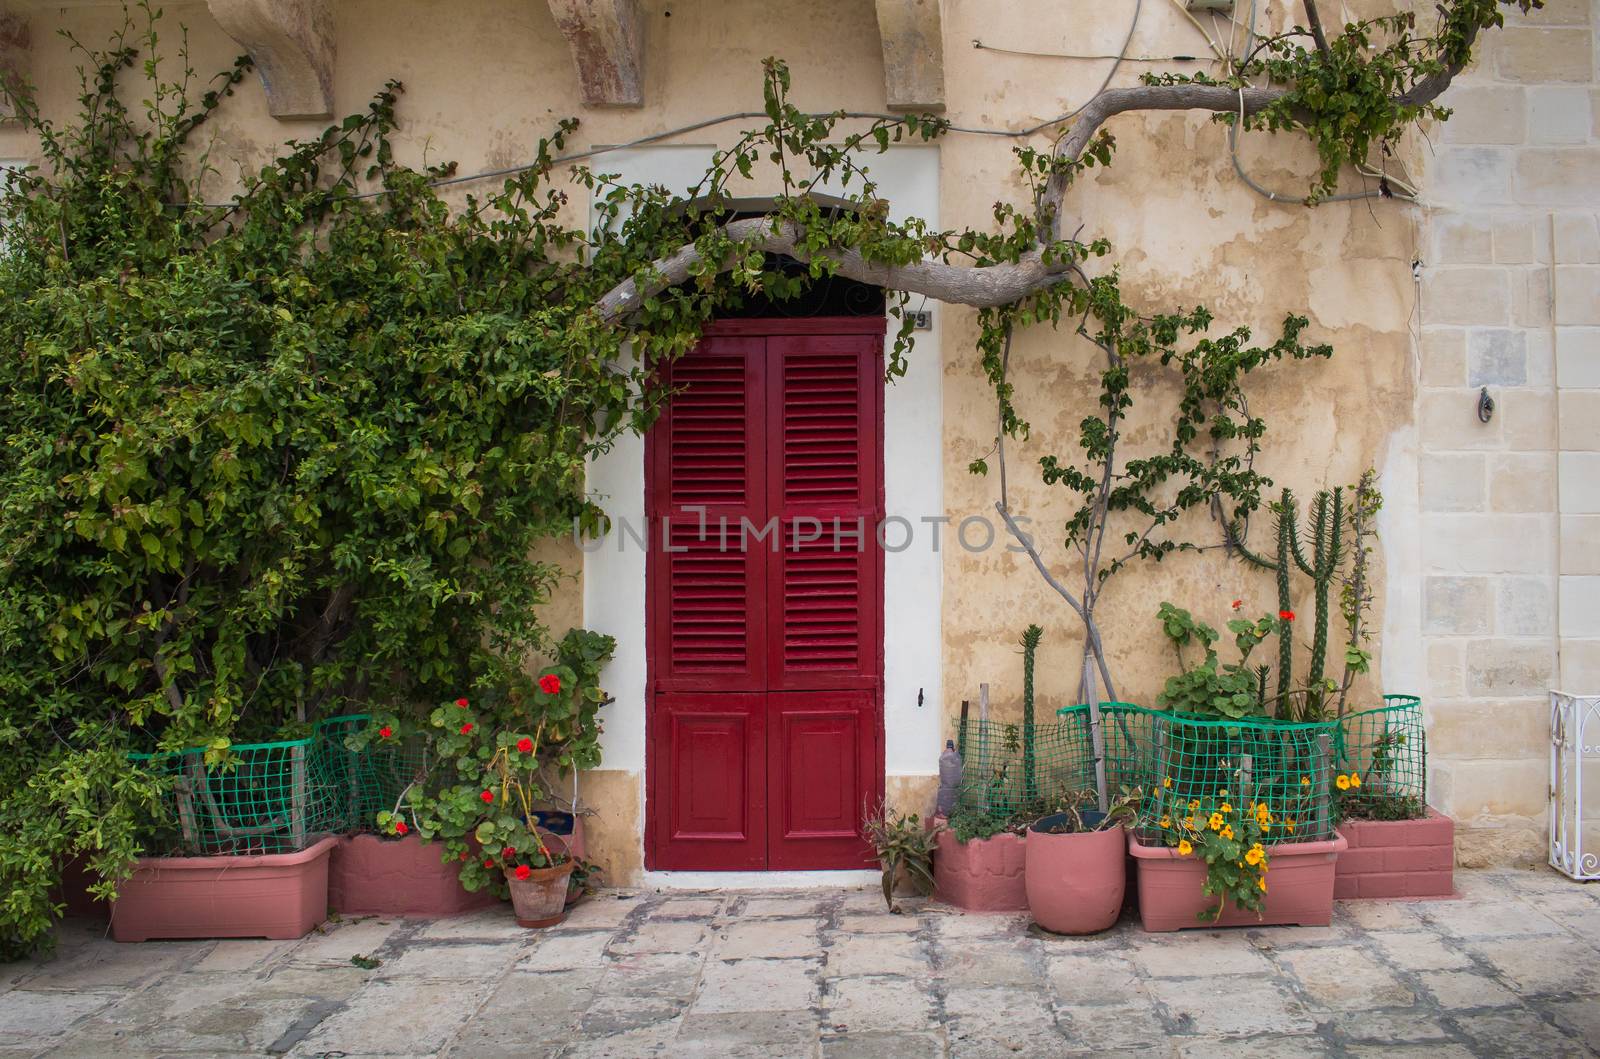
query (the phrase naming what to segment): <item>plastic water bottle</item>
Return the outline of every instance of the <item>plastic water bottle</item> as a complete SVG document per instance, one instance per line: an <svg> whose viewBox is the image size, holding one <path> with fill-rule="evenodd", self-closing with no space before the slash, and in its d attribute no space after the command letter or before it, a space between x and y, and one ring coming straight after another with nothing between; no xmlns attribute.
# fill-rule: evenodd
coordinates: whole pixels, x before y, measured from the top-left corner
<svg viewBox="0 0 1600 1059"><path fill-rule="evenodd" d="M940 755L939 766L940 782L936 805L938 813L947 816L955 809L962 782L964 766L962 758L956 750L954 742L947 739L945 751Z"/></svg>

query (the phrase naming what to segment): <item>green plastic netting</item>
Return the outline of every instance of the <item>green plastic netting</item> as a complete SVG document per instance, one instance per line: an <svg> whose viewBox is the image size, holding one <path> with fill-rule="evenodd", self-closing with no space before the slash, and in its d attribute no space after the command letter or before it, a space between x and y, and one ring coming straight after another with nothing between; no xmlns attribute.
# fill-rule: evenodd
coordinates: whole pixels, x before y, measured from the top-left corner
<svg viewBox="0 0 1600 1059"><path fill-rule="evenodd" d="M1338 721L1294 723L1266 719L1250 721L1199 717L1120 704L1102 706L1108 780L1110 786L1139 786L1145 791L1140 810L1140 830L1156 831L1162 819L1177 820L1197 810L1208 811L1223 800L1236 805L1266 804L1276 825L1272 828L1274 841L1301 841L1331 837L1336 818L1329 791L1339 754Z"/></svg>
<svg viewBox="0 0 1600 1059"><path fill-rule="evenodd" d="M1094 761L1086 708L1070 707L1059 711L1055 720L1033 725L1030 729L1022 724L971 719L958 723L958 747L963 759L963 778L957 804L960 809L974 810L1011 820L1042 814L1095 787Z"/></svg>
<svg viewBox="0 0 1600 1059"><path fill-rule="evenodd" d="M1413 819L1426 815L1426 747L1420 700L1416 695L1385 695L1385 706L1347 715L1339 725L1336 772L1359 776L1360 786L1337 794L1342 816L1386 820Z"/></svg>
<svg viewBox="0 0 1600 1059"><path fill-rule="evenodd" d="M346 746L346 739L373 723L369 715L359 714L330 718L319 723L316 730L324 745L321 751L328 757L330 770L347 792L347 830L366 831L375 829L375 816L378 811L395 809L407 787L425 776L429 765L424 743L420 738L408 740L400 745L379 745L375 742L357 750Z"/></svg>
<svg viewBox="0 0 1600 1059"><path fill-rule="evenodd" d="M344 830L348 823L348 791L326 749L328 742L315 736L304 739L231 746L223 763L207 765L203 748L167 753L129 755L131 760L169 781L164 798L165 819L144 844L153 852L201 854L253 854L290 852L302 849L325 835Z"/></svg>
<svg viewBox="0 0 1600 1059"><path fill-rule="evenodd" d="M422 770L419 746L347 748L345 738L371 722L364 714L326 719L305 739L233 745L219 763L207 765L203 748L153 754L131 753L129 759L167 781L162 819L144 841L150 852L207 855L284 853L303 849L326 835L371 828L377 809L392 807L407 783Z"/></svg>

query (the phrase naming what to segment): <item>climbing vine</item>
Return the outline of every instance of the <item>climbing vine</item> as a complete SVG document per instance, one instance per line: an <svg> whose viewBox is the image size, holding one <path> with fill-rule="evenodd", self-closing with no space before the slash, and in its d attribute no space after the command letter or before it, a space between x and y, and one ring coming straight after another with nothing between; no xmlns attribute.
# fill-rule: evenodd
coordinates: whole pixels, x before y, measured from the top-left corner
<svg viewBox="0 0 1600 1059"><path fill-rule="evenodd" d="M584 494L586 460L651 421L664 399L654 369L691 348L707 320L755 295L780 301L833 274L981 308L983 366L1000 399L999 437L1025 434L1004 369L1004 343L1015 328L1068 321L1108 353L1109 430L1086 422L1083 449L1091 463L1110 445L1134 364L1160 362L1183 371L1197 406L1178 419L1183 447L1219 428L1205 402L1227 404L1233 378L1247 363L1311 355L1292 316L1279 343L1256 349L1238 329L1212 340L1205 310L1143 314L1123 302L1114 271L1090 272L1111 247L1060 235L1062 197L1075 176L1112 161L1111 114L1143 108L1237 110L1262 127L1307 129L1333 168L1423 114L1499 11L1489 0L1449 0L1437 36L1365 52L1361 34L1406 29L1398 20L1345 29L1336 49L1301 53L1271 45L1225 83L1148 85L1101 93L1049 150L1018 150L1031 202L997 202L987 227L954 232L891 217L869 173L872 153L949 132L940 118L805 113L790 102L787 67L769 59L763 76L766 123L738 137L687 198L560 163L577 121L558 122L525 169L454 210L438 191L454 167L408 168L392 150L404 86L384 85L369 106L267 163L224 203L208 203L209 159L197 136L250 70L246 59L202 82L179 47L173 76L158 58L156 15L146 2L105 48L74 41L84 74L75 118L61 126L43 116L26 89L4 87L22 126L38 137L43 165L10 176L0 197L0 339L11 353L0 367L0 743L0 947L22 949L46 939L60 865L79 858L111 888L133 855L160 789L126 761L127 750L205 745L219 764L237 739L286 735L353 705L413 713L472 689L517 686L528 658L552 647L539 608L569 585L535 545L573 522L597 530L606 514ZM1199 483L1199 503L1224 493L1248 507L1256 484L1236 465L1209 458L1177 468ZM774 173L780 189L766 216L733 220L731 187L759 170ZM1169 522L1134 473L1107 493L1106 508ZM573 189L598 204L593 230L566 222ZM1081 496L1089 483L1062 458L1040 470ZM906 371L912 331L903 317L889 373ZM1291 88L1238 88L1259 73ZM1247 415L1226 429L1251 434Z"/></svg>

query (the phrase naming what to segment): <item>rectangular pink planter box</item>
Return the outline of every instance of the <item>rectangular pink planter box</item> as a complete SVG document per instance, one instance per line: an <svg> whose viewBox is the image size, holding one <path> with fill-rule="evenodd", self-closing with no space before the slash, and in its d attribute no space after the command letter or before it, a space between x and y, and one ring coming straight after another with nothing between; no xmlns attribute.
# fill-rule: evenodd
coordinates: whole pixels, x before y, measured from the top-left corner
<svg viewBox="0 0 1600 1059"><path fill-rule="evenodd" d="M366 914L432 916L451 915L499 904L499 899L488 889L473 893L461 887L459 864L442 863L442 843L423 843L415 834L401 839L385 839L373 834L360 834L340 840L332 853L328 887L328 905L331 910L346 915Z"/></svg>
<svg viewBox="0 0 1600 1059"><path fill-rule="evenodd" d="M939 833L934 859L935 898L970 911L1019 911L1028 909L1024 872L1026 843L1022 835L1007 833L965 843L958 842L952 832L946 830ZM943 817L935 817L935 823L946 823Z"/></svg>
<svg viewBox="0 0 1600 1059"><path fill-rule="evenodd" d="M1323 841L1279 844L1269 849L1268 891L1260 915L1229 904L1218 921L1208 919L1218 900L1200 892L1207 871L1204 862L1193 856L1180 857L1175 849L1144 845L1129 833L1129 851L1137 863L1137 886L1141 923L1147 932L1162 932L1213 926L1328 925L1331 921L1336 861L1347 845L1342 836ZM1201 911L1208 913L1205 922L1200 919Z"/></svg>
<svg viewBox="0 0 1600 1059"><path fill-rule="evenodd" d="M1336 830L1348 841L1348 850L1339 858L1335 883L1335 899L1453 897L1454 822L1429 806L1426 818L1406 821L1345 821Z"/></svg>
<svg viewBox="0 0 1600 1059"><path fill-rule="evenodd" d="M143 941L155 938L216 938L261 937L278 940L299 939L326 919L330 854L340 839L329 837L300 852L268 855L153 858L139 859L132 877L122 884L111 911L111 933L116 941Z"/></svg>

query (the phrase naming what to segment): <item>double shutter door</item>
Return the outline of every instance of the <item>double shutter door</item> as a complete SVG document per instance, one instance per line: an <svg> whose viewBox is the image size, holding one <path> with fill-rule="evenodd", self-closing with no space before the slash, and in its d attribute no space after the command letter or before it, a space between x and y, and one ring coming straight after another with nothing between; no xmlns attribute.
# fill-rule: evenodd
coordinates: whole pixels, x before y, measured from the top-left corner
<svg viewBox="0 0 1600 1059"><path fill-rule="evenodd" d="M649 436L647 463L649 680L647 772L647 866L660 869L743 870L861 867L870 857L859 831L864 811L882 796L882 562L875 531L882 514L882 320L737 321L715 326L694 351L671 365L667 379L675 394Z"/></svg>

